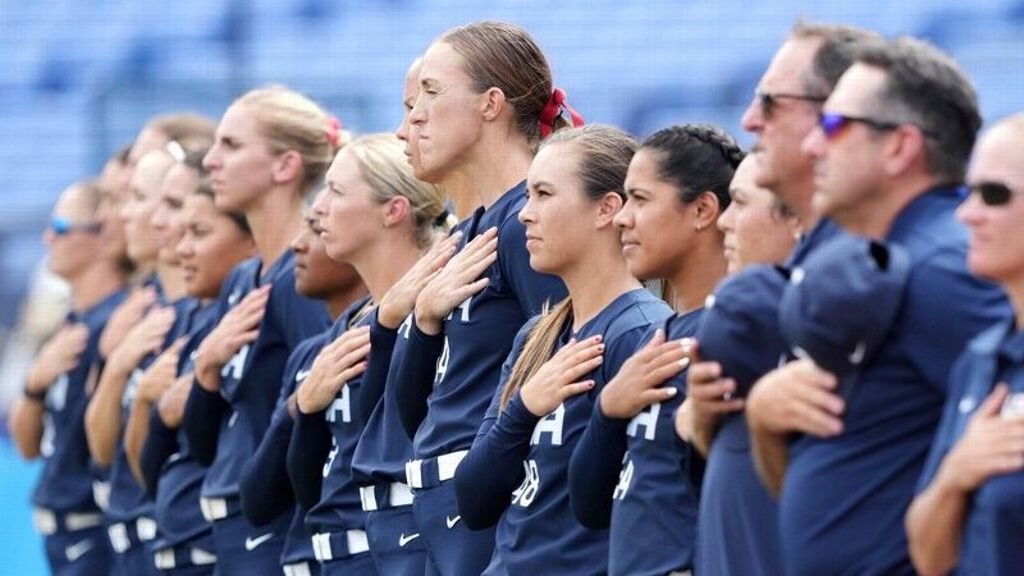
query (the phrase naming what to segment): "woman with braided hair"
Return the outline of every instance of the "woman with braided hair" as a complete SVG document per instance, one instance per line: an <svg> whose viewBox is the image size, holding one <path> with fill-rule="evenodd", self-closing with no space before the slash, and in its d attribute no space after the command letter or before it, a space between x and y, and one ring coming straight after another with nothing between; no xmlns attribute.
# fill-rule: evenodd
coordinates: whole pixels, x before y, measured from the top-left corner
<svg viewBox="0 0 1024 576"><path fill-rule="evenodd" d="M723 234L715 224L730 201L729 184L744 154L734 139L717 128L704 125L682 125L664 129L648 137L632 160L625 183L627 201L615 221L621 232L622 250L631 273L641 279L663 279L675 315L652 326L617 373L602 390L586 430L572 456L569 479L573 511L582 524L595 529L610 528L609 574L654 575L685 573L693 566L698 499L704 460L675 435L673 414L685 397L685 351L682 339L694 335L708 295L726 273L727 264L723 252Z"/></svg>
<svg viewBox="0 0 1024 576"><path fill-rule="evenodd" d="M417 177L430 182L470 181L481 207L456 227L459 239L452 258L417 295L407 346L395 377L398 414L413 443L414 459L406 465L406 482L414 493L413 512L419 532L399 536L402 544L419 539L438 574L479 575L489 560L494 546L494 529L470 531L456 505L452 477L471 444L499 381L500 368L511 348L516 333L530 317L540 312L545 303L562 300L567 290L560 279L531 269L525 229L518 216L526 200L525 177L542 137L568 123L581 124L583 120L565 104L564 93L553 86L549 64L536 42L521 28L503 23L481 22L455 28L445 33L424 52L419 77L420 90L409 118L418 153Z"/></svg>

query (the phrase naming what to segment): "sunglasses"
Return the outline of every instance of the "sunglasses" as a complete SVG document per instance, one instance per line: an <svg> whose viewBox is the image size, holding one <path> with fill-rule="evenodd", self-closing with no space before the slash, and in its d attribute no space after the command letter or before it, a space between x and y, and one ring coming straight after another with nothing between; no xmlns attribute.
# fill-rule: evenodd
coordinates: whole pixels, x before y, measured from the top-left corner
<svg viewBox="0 0 1024 576"><path fill-rule="evenodd" d="M899 127L901 123L882 121L870 118L853 116L836 113L823 112L819 114L818 123L824 134L827 139L831 139L837 136L849 125L853 123L859 123L879 131L890 131Z"/></svg>
<svg viewBox="0 0 1024 576"><path fill-rule="evenodd" d="M56 236L64 236L75 232L96 233L100 232L102 228L102 224L98 222L74 223L68 219L63 217L52 217L49 227Z"/></svg>
<svg viewBox="0 0 1024 576"><path fill-rule="evenodd" d="M779 92L768 92L759 90L755 90L754 99L759 103L762 114L765 118L769 118L772 114L777 106L779 100L792 100L803 101L821 104L827 100L827 96L823 96L804 94L785 93Z"/></svg>
<svg viewBox="0 0 1024 576"><path fill-rule="evenodd" d="M1014 191L1005 184L998 182L980 182L969 186L968 189L973 194L977 194L986 206L1003 206L1007 204L1011 201Z"/></svg>

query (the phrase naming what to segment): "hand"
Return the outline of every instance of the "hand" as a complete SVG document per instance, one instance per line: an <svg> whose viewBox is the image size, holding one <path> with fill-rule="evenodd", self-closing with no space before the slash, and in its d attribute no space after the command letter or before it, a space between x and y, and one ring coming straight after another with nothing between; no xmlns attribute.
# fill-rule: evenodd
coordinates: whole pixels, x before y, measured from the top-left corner
<svg viewBox="0 0 1024 576"><path fill-rule="evenodd" d="M179 338L166 350L157 357L154 361L143 373L136 390L135 401L149 405L154 404L174 382L181 351L186 341L186 338Z"/></svg>
<svg viewBox="0 0 1024 576"><path fill-rule="evenodd" d="M348 381L364 372L367 364L366 358L370 350L369 327L362 326L348 330L321 350L314 362L309 375L300 385L296 395L298 409L305 414L312 414L326 409L335 398L341 389Z"/></svg>
<svg viewBox="0 0 1024 576"><path fill-rule="evenodd" d="M434 244L406 273L384 296L378 306L377 319L382 326L393 330L398 328L405 319L413 310L418 296L424 287L436 277L454 254L462 232L457 232Z"/></svg>
<svg viewBox="0 0 1024 576"><path fill-rule="evenodd" d="M542 417L552 412L568 398L592 389L595 385L594 380L576 381L600 366L603 361L604 346L600 334L578 342L573 339L546 361L528 381L524 383L519 392L525 407L535 416Z"/></svg>
<svg viewBox="0 0 1024 576"><path fill-rule="evenodd" d="M600 393L599 400L601 411L607 417L617 419L629 419L651 404L659 403L675 396L677 389L673 386L661 385L687 367L690 360L685 355L685 351L679 340L666 342L664 330L658 329L651 340L625 362L616 374Z"/></svg>
<svg viewBox="0 0 1024 576"><path fill-rule="evenodd" d="M678 434L684 424L680 419L685 417L688 421L686 425L690 435L687 440L694 444L702 453L707 454L720 420L725 415L743 410L745 402L743 398L732 397L737 389L736 382L730 378L723 377L721 365L716 362L700 362L697 340L688 339L685 345L692 363L687 375L687 409L684 416L683 411L677 412L676 426Z"/></svg>
<svg viewBox="0 0 1024 576"><path fill-rule="evenodd" d="M937 478L946 485L965 494L972 492L993 476L1017 472L1024 469L1024 416L1018 415L1005 418L1000 416L1000 410L1008 395L1008 386L1004 383L999 383L971 418L962 437L958 440L942 462Z"/></svg>
<svg viewBox="0 0 1024 576"><path fill-rule="evenodd" d="M143 287L134 290L116 309L110 316L100 337L98 345L99 355L107 360L117 346L124 342L129 332L139 323L146 311L157 299L156 291L151 287Z"/></svg>
<svg viewBox="0 0 1024 576"><path fill-rule="evenodd" d="M54 382L62 375L77 367L80 357L88 342L89 330L83 323L65 324L55 334L41 349L36 358L26 380L26 390L31 393L45 393Z"/></svg>
<svg viewBox="0 0 1024 576"><path fill-rule="evenodd" d="M108 358L107 369L126 374L135 369L149 354L159 352L175 319L176 313L173 307L152 307L140 322L130 329L125 338L120 344L116 346Z"/></svg>
<svg viewBox="0 0 1024 576"><path fill-rule="evenodd" d="M835 437L843 432L842 415L845 409L845 401L835 393L837 382L836 376L817 367L809 360L796 360L770 372L756 382L747 397L747 416L750 427L770 434L781 435L793 432L804 433L823 438Z"/></svg>
<svg viewBox="0 0 1024 576"><path fill-rule="evenodd" d="M486 287L489 281L487 277L479 277L497 260L497 228L491 228L472 240L444 266L442 270L421 290L415 305L416 323L420 330L428 334L440 334L442 320L465 300L478 293Z"/></svg>
<svg viewBox="0 0 1024 576"><path fill-rule="evenodd" d="M174 429L179 427L183 418L185 407L194 380L192 372L179 377L159 399L157 406L159 416L166 427Z"/></svg>
<svg viewBox="0 0 1024 576"><path fill-rule="evenodd" d="M270 285L252 291L238 304L227 313L198 347L195 368L195 374L201 386L212 393L220 390L220 371L242 347L256 340L259 334L259 328L263 318L270 291Z"/></svg>

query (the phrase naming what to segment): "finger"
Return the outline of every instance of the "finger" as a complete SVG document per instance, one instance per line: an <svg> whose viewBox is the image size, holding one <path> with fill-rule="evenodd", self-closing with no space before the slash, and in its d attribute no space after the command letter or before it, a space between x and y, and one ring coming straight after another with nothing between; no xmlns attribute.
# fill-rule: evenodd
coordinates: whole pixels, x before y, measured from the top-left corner
<svg viewBox="0 0 1024 576"><path fill-rule="evenodd" d="M818 410L837 416L841 415L845 409L845 403L843 399L830 391L817 388L810 388L800 387L795 390L799 390L796 394L797 399L816 408Z"/></svg>
<svg viewBox="0 0 1024 576"><path fill-rule="evenodd" d="M370 351L370 344L368 343L363 346L349 351L339 359L338 366L345 368L354 365L366 358Z"/></svg>
<svg viewBox="0 0 1024 576"><path fill-rule="evenodd" d="M687 378L689 386L697 386L707 384L718 380L722 375L722 369L720 364L716 362L705 361L701 362L692 363L689 367Z"/></svg>
<svg viewBox="0 0 1024 576"><path fill-rule="evenodd" d="M587 380L582 382L576 382L562 387L558 392L558 397L563 401L569 398L586 392L594 388L595 384L595 380Z"/></svg>
<svg viewBox="0 0 1024 576"><path fill-rule="evenodd" d="M648 362L653 367L657 367L672 364L682 367L690 366L691 361L690 357L686 355L682 347L670 342L649 350L652 356Z"/></svg>
<svg viewBox="0 0 1024 576"><path fill-rule="evenodd" d="M699 349L699 342L694 338L688 337L680 340L680 345L686 354L691 360L692 363L700 362Z"/></svg>
<svg viewBox="0 0 1024 576"><path fill-rule="evenodd" d="M564 380L572 382L579 379L601 366L604 357L600 355L586 361L567 368L562 371L562 376Z"/></svg>
<svg viewBox="0 0 1024 576"><path fill-rule="evenodd" d="M464 302L468 298L477 294L483 290L489 283L489 277L484 277L456 289L451 292L452 296L452 300L458 303Z"/></svg>
<svg viewBox="0 0 1024 576"><path fill-rule="evenodd" d="M602 355L604 351L604 344L598 342L576 347L566 355L561 358L557 361L568 367L586 362L595 357Z"/></svg>
<svg viewBox="0 0 1024 576"><path fill-rule="evenodd" d="M1009 394L1009 386L1004 382L1000 382L995 386L990 394L986 398L978 409L976 417L990 417L998 415L1002 408L1002 406Z"/></svg>
<svg viewBox="0 0 1024 576"><path fill-rule="evenodd" d="M736 390L736 384L734 380L730 378L722 378L710 382L697 385L688 385L687 395L697 401L716 401L720 400L728 394L733 394Z"/></svg>
<svg viewBox="0 0 1024 576"><path fill-rule="evenodd" d="M831 390L836 388L838 381L835 375L822 369L817 366L810 360L799 360L792 363L791 364L800 380L818 387Z"/></svg>
<svg viewBox="0 0 1024 576"><path fill-rule="evenodd" d="M644 346L641 350L649 350L657 347L665 343L665 339L666 339L664 331L660 328L655 331L655 333L653 336Z"/></svg>
<svg viewBox="0 0 1024 576"><path fill-rule="evenodd" d="M644 407L663 402L677 395L678 389L672 386L667 386L643 391L643 392L638 395L638 399L642 402Z"/></svg>
<svg viewBox="0 0 1024 576"><path fill-rule="evenodd" d="M745 399L741 398L734 398L730 400L722 400L720 399L713 401L707 401L695 402L691 405L695 411L711 414L727 414L743 410L745 403Z"/></svg>
<svg viewBox="0 0 1024 576"><path fill-rule="evenodd" d="M460 271L459 276L467 282L478 277L486 270L496 262L497 258L497 252L493 251L486 254L481 258L470 263Z"/></svg>
<svg viewBox="0 0 1024 576"><path fill-rule="evenodd" d="M795 413L793 423L796 430L802 432L820 437L831 437L840 434L843 428L842 421L831 413L822 410L819 406L798 400L794 403Z"/></svg>
<svg viewBox="0 0 1024 576"><path fill-rule="evenodd" d="M675 376L680 372L685 369L684 365L680 364L680 360L661 365L649 371L645 378L643 383L652 386L659 385L664 382ZM689 359L684 357L682 361L689 363Z"/></svg>

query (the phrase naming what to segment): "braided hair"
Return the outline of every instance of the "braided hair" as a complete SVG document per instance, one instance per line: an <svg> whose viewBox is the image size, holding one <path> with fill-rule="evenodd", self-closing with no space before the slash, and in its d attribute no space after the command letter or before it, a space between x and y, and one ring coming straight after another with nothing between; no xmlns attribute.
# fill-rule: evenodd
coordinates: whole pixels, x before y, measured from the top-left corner
<svg viewBox="0 0 1024 576"><path fill-rule="evenodd" d="M660 152L659 171L662 179L675 185L679 191L679 200L685 204L691 203L705 192L712 192L716 197L723 212L730 202L729 185L736 169L746 155L736 140L726 132L714 126L705 124L683 124L662 129L648 137L641 145L641 149L652 149Z"/></svg>

